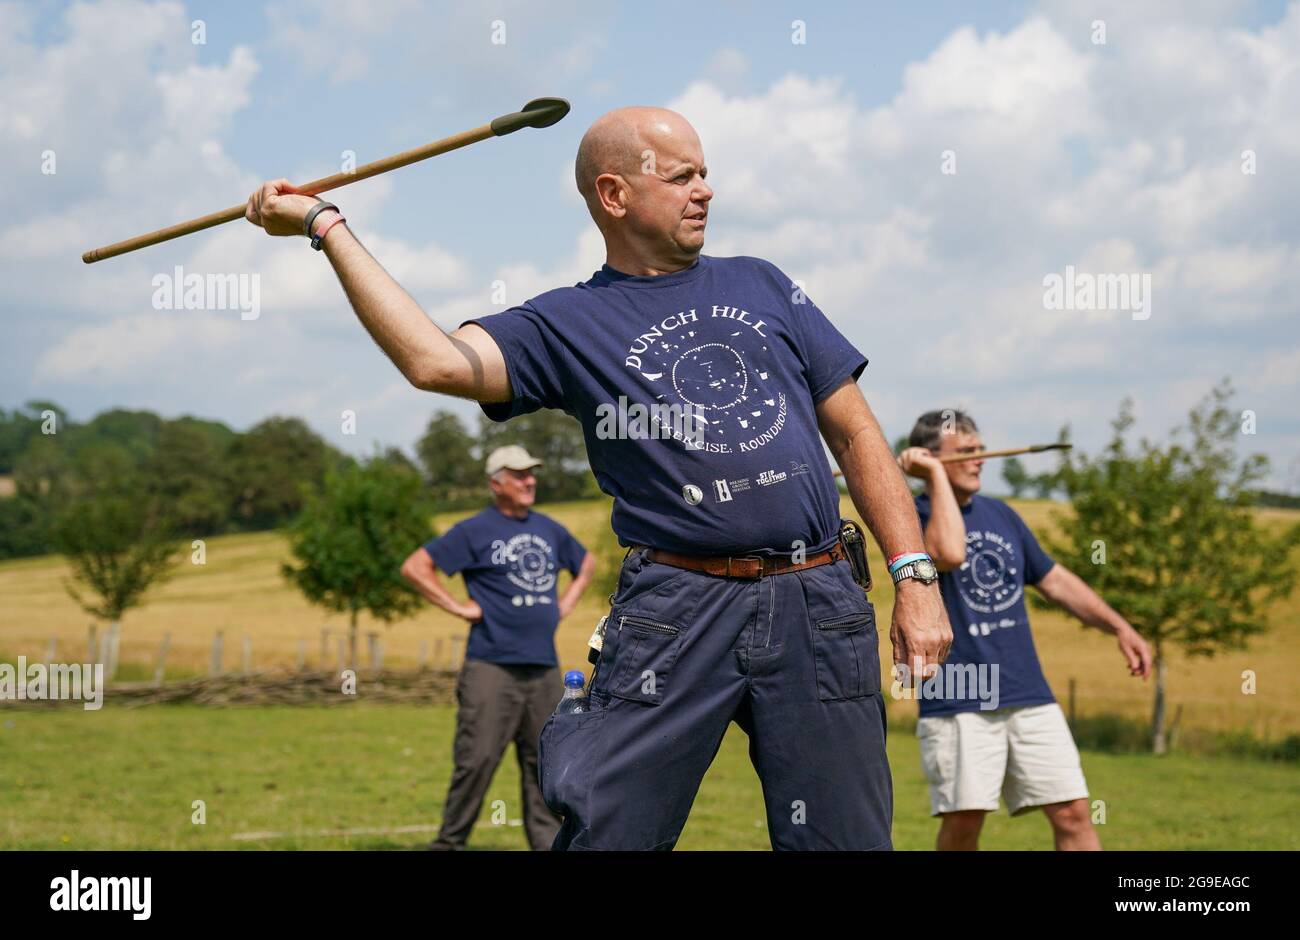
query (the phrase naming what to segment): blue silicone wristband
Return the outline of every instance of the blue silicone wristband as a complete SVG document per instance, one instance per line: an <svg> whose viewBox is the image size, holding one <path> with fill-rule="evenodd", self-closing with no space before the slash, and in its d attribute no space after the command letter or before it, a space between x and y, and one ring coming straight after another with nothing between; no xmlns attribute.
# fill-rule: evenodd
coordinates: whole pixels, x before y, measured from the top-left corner
<svg viewBox="0 0 1300 940"><path fill-rule="evenodd" d="M892 564L888 566L888 570L891 575L903 566L920 559L928 559L931 557L926 553L911 553L904 555L899 558Z"/></svg>

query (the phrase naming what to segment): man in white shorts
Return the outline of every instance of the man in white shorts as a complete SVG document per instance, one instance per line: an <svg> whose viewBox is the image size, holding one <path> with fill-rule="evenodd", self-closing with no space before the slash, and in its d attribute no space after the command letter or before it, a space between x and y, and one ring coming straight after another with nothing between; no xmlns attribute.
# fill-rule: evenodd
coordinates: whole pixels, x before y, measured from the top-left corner
<svg viewBox="0 0 1300 940"><path fill-rule="evenodd" d="M999 793L1013 816L1041 807L1050 821L1057 850L1094 850L1102 848L1090 818L1087 787L1069 726L1048 685L1035 652L1024 597L1024 585L1034 585L1042 594L1088 625L1114 635L1132 675L1146 678L1151 669L1151 650L1133 627L1077 576L1048 556L1018 514L1004 502L979 495L982 459L943 464L940 457L983 450L975 422L960 410L926 412L917 422L898 461L906 473L926 481L926 493L916 499L927 551L940 571L941 591L954 633L952 650L940 674L920 687L918 733L933 815L941 816L938 850L976 850L985 814L998 808ZM891 573L908 562L891 558Z"/></svg>

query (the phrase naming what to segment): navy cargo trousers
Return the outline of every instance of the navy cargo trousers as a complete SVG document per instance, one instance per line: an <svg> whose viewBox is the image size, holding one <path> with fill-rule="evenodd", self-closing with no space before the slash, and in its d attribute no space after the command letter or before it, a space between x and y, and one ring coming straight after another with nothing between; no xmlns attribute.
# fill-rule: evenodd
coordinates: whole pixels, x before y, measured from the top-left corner
<svg viewBox="0 0 1300 940"><path fill-rule="evenodd" d="M540 736L539 772L544 800L563 820L554 850L670 850L676 845L701 782L732 719L749 735L751 760L761 780L773 849L891 849L892 786L885 748L885 719L874 612L845 561L753 580L721 578L648 561L642 548L626 557L608 619L601 656L589 685L588 712L551 715Z"/></svg>

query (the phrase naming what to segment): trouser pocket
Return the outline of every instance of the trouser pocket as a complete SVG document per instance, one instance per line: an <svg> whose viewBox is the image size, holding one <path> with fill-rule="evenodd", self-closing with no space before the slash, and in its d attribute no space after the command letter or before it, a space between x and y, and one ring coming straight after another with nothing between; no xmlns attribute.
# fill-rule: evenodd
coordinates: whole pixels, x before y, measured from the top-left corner
<svg viewBox="0 0 1300 940"><path fill-rule="evenodd" d="M849 700L863 697L880 691L878 641L873 608L865 611L817 621L813 626L814 657L819 699L823 701Z"/></svg>
<svg viewBox="0 0 1300 940"><path fill-rule="evenodd" d="M621 699L655 705L662 703L677 656L681 637L681 628L660 618L631 613L618 612L613 619L618 628L611 644L608 629L606 635L608 671L604 655L592 689L603 695L610 695Z"/></svg>
<svg viewBox="0 0 1300 940"><path fill-rule="evenodd" d="M585 712L552 714L543 728L538 743L538 759L539 781L544 801L552 811L563 817L575 817L585 823L591 815L588 808L593 772L593 758L602 724L607 714L603 708Z"/></svg>

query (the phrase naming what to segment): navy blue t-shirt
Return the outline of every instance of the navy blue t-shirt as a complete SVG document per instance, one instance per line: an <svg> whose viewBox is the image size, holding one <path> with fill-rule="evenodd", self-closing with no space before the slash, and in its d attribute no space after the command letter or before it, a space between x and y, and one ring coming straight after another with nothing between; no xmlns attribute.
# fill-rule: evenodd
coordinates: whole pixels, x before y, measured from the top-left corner
<svg viewBox="0 0 1300 940"><path fill-rule="evenodd" d="M490 419L502 421L543 408L558 408L577 418L583 427L589 461L600 489L614 498L611 526L623 545L645 545L688 554L791 554L801 541L808 552L826 550L838 537L839 497L819 434L814 407L847 378L858 378L867 360L772 263L752 257L716 258L701 255L689 269L657 276L628 276L605 265L588 282L547 292L503 313L470 320L485 329L502 349L514 400L481 406ZM645 420L649 409L672 409L698 423Z"/></svg>
<svg viewBox="0 0 1300 940"><path fill-rule="evenodd" d="M940 588L955 638L946 664L998 664L998 709L1054 703L1055 699L1042 671L1032 639L1024 596L1025 585L1037 584L1055 564L1017 513L1005 502L976 494L961 510L966 530L966 560L960 568L940 574ZM954 699L950 682L944 699L921 697L918 710L922 717L978 710L981 702L974 694ZM923 529L928 523L931 509L928 494L922 494L915 501Z"/></svg>
<svg viewBox="0 0 1300 940"><path fill-rule="evenodd" d="M503 664L558 665L553 639L559 620L556 585L560 568L576 575L586 554L585 548L558 522L534 510L522 519L508 516L492 505L423 545L438 569L448 574L463 573L469 596L482 607L483 619L472 624L465 657Z"/></svg>

